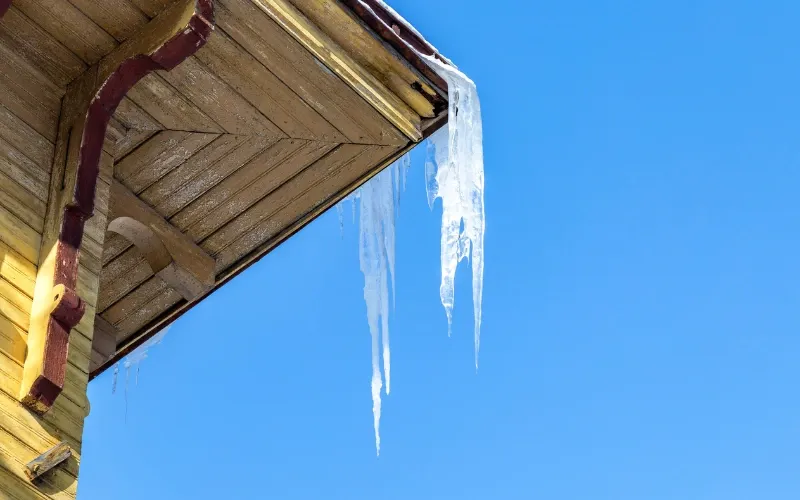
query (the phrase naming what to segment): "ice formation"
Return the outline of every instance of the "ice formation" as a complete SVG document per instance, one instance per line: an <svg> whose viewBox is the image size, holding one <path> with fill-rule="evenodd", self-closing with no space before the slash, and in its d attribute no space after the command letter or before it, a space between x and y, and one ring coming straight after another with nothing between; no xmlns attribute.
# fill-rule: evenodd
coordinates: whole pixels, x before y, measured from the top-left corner
<svg viewBox="0 0 800 500"><path fill-rule="evenodd" d="M135 383L138 385L139 372L141 363L147 358L151 348L161 343L171 326L167 326L145 342L124 358L121 362L126 371L125 391L127 392L131 369L135 368ZM112 394L116 392L117 382L119 371L119 363L114 366L112 382Z"/></svg>
<svg viewBox="0 0 800 500"><path fill-rule="evenodd" d="M441 274L440 296L448 320L448 335L451 334L456 268L462 259L471 259L472 265L474 324L475 365L477 371L480 346L484 265L484 242L485 226L482 127L480 104L475 83L437 52L436 56L419 55L447 82L449 99L448 125L428 139L428 156L425 167L428 201L431 208L438 197L442 199L443 213L441 239ZM400 195L405 188L407 170L410 166L410 155L405 156L367 183L348 199L353 202L354 218L356 201L361 208L360 233L360 261L365 280L364 291L372 340L372 392L376 450L380 454L381 379L380 352L382 346L387 395L390 389L388 310L388 279L391 279L392 295L394 300L394 222L399 209ZM376 1L407 29L423 40L422 35L382 0ZM343 227L343 208L337 205L340 227ZM361 6L371 10L369 5L362 1Z"/></svg>
<svg viewBox="0 0 800 500"><path fill-rule="evenodd" d="M484 175L481 113L479 100L475 84L454 66L443 63L434 57L425 57L429 64L447 83L449 96L448 125L427 139L429 153L425 171L429 205L432 207L436 198L441 198L443 208L441 242L442 278L440 288L440 296L447 315L449 336L451 330L456 268L460 260L471 257L474 319L475 366L477 370L480 345L480 333L482 314L485 218L484 199Z"/></svg>
<svg viewBox="0 0 800 500"><path fill-rule="evenodd" d="M371 337L372 365L371 391L373 404L373 416L376 447L376 454L380 454L381 393L385 383L386 394L390 394L391 382L391 357L389 334L390 289L393 303L395 292L395 222L400 195L405 185L406 173L410 165L410 158L406 154L360 188L346 200L352 201L355 215L355 204L359 205L359 247L360 267L364 277L364 296L367 308L368 323ZM338 207L341 225L343 217L343 208ZM381 360L384 366L381 374Z"/></svg>

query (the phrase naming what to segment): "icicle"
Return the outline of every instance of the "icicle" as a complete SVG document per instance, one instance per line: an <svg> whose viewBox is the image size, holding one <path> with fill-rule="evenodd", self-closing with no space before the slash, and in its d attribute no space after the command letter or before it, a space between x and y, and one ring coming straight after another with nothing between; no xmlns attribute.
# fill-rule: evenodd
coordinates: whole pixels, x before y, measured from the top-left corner
<svg viewBox="0 0 800 500"><path fill-rule="evenodd" d="M131 369L135 367L135 385L138 385L140 370L140 366L141 362L148 358L149 350L155 346L160 345L171 326L167 326L155 335L141 345L123 359L122 364L126 371L125 388L126 404L127 406L127 392ZM114 367L112 387L112 394L116 391L117 381L119 370L119 362Z"/></svg>
<svg viewBox="0 0 800 500"><path fill-rule="evenodd" d="M344 212L341 203L340 203L336 205L336 206L339 222L340 231L340 235L343 240L344 236Z"/></svg>
<svg viewBox="0 0 800 500"><path fill-rule="evenodd" d="M380 453L380 439L379 428L381 409L380 393L382 386L379 359L382 354L387 396L390 392L390 375L391 363L389 337L389 279L394 296L394 252L395 194L393 178L396 169L394 165L380 173L359 189L358 197L360 209L360 265L365 281L364 294L372 343L372 389L376 452Z"/></svg>
<svg viewBox="0 0 800 500"><path fill-rule="evenodd" d="M425 169L428 201L431 206L437 197L442 199L443 211L441 245L442 280L439 293L447 316L449 335L452 325L452 312L454 304L454 284L457 265L461 259L472 257L475 360L477 370L480 345L480 331L482 316L485 217L484 202L484 178L481 113L479 100L475 83L453 66L443 63L434 57L423 56L431 67L448 83L449 112L447 132L442 129L429 138L428 149L429 156Z"/></svg>
<svg viewBox="0 0 800 500"><path fill-rule="evenodd" d="M371 338L372 379L371 386L376 453L380 455L381 392L385 384L387 396L391 389L391 357L389 327L389 307L390 285L392 301L395 295L395 221L400 194L404 187L405 172L411 164L407 154L395 162L341 202L336 210L342 210L341 204L348 201L353 204L354 222L357 202L360 208L359 257L361 270L364 276L364 295ZM381 371L381 359L383 364L383 375Z"/></svg>
<svg viewBox="0 0 800 500"><path fill-rule="evenodd" d="M119 371L119 363L116 363L114 366L112 381L112 395L115 394L116 390L117 383Z"/></svg>

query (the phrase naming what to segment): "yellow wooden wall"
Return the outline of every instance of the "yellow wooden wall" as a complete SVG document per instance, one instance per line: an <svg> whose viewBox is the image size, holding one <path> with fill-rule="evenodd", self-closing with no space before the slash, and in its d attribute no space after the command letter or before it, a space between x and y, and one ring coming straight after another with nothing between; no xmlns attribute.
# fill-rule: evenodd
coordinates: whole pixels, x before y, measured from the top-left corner
<svg viewBox="0 0 800 500"><path fill-rule="evenodd" d="M76 498L77 478L84 419L89 409L86 392L94 320L111 171L111 157L103 157L103 175L98 187L98 209L95 216L88 224L85 248L81 253L78 293L89 304L84 319L71 334L65 388L52 410L43 418L32 414L19 404L20 383L26 351L26 341L37 269L42 253L51 250L40 248L49 194L55 136L63 91L56 87L13 50L9 50L0 35L0 499ZM24 465L60 441L66 441L76 454L63 468L50 474L38 485L32 485L24 475Z"/></svg>

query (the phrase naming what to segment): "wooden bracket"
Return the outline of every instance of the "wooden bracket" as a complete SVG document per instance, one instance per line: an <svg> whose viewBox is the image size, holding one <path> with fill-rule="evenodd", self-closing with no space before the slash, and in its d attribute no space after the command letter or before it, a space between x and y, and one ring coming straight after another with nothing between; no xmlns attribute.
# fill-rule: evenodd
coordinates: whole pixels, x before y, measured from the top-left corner
<svg viewBox="0 0 800 500"><path fill-rule="evenodd" d="M30 462L25 465L25 472L30 481L35 481L49 471L62 464L72 456L72 451L66 443L61 442L45 452Z"/></svg>
<svg viewBox="0 0 800 500"><path fill-rule="evenodd" d="M168 222L158 213L119 182L114 180L111 189L111 221L107 229L124 237L141 251L153 272L179 293L187 300L191 301L203 295L211 289L215 282L215 260L183 233Z"/></svg>
<svg viewBox="0 0 800 500"><path fill-rule="evenodd" d="M50 191L28 339L28 352L24 367L20 399L32 411L42 414L48 411L63 388L70 332L83 314L81 303L74 292L77 288L80 250L86 221L93 216L97 181L99 176L103 142L110 119L123 97L139 80L152 71L172 69L203 46L213 31L214 6L212 0L179 0L69 85L63 101L50 187ZM64 297L56 308L68 321L53 318L53 291L57 285L63 285Z"/></svg>

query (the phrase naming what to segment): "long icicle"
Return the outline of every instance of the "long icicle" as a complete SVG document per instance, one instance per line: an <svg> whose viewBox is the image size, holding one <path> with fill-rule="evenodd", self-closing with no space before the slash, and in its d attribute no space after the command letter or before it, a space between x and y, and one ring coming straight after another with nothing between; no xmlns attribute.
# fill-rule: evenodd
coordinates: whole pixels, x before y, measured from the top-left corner
<svg viewBox="0 0 800 500"><path fill-rule="evenodd" d="M472 272L474 323L475 365L478 370L482 313L485 219L484 196L484 174L481 113L477 89L474 82L452 65L446 64L433 57L423 56L429 64L448 84L449 110L447 133L442 129L429 138L429 156L425 169L429 203L431 207L436 198L441 198L443 207L441 245L442 280L440 287L440 296L448 319L448 336L451 332L456 270L460 260L472 257Z"/></svg>
<svg viewBox="0 0 800 500"><path fill-rule="evenodd" d="M407 164L407 160L403 157L368 182L349 198L355 204L357 199L360 209L360 267L365 279L364 294L371 338L372 354L372 370L371 391L373 403L373 414L376 448L376 454L380 454L381 391L385 380L386 394L390 394L391 382L391 358L389 328L389 304L390 286L393 300L395 293L395 229L396 205L399 199L399 192L402 188L401 167ZM380 368L381 357L383 364L383 380Z"/></svg>

